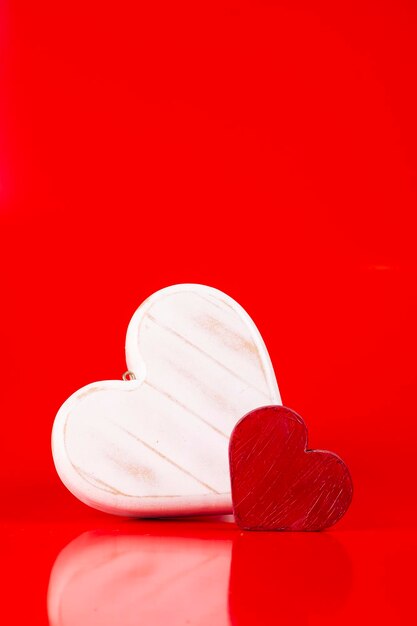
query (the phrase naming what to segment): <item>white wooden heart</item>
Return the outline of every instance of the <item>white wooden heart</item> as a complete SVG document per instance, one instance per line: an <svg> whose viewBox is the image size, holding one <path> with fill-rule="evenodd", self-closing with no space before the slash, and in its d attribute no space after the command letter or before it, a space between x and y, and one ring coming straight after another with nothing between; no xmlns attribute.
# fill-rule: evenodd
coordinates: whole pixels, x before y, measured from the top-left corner
<svg viewBox="0 0 417 626"><path fill-rule="evenodd" d="M151 296L137 309L128 327L126 342L127 368L135 374L136 381L102 381L85 386L73 394L58 411L52 431L52 448L55 465L61 480L77 498L96 509L115 514L143 517L232 512L228 452L229 437L237 421L250 410L263 405L282 403L267 348L252 320L239 304L219 290L202 285L182 284L162 289Z"/></svg>

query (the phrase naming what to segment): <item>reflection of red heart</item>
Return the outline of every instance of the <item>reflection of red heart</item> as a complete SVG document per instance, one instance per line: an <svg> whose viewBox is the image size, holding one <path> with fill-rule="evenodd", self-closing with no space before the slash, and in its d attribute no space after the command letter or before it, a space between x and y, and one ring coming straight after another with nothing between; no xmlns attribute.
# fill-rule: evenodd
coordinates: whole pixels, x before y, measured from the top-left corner
<svg viewBox="0 0 417 626"><path fill-rule="evenodd" d="M236 520L240 527L250 530L320 530L335 524L345 513L352 499L352 482L348 468L336 454L327 451L307 450L307 429L301 417L291 410L281 406L268 406L253 410L239 421L232 433L229 449L233 506Z"/></svg>
<svg viewBox="0 0 417 626"><path fill-rule="evenodd" d="M290 626L337 623L340 612L349 596L352 584L352 566L348 553L337 538L337 533L246 533L238 533L233 543L228 597L231 626L251 626L275 624Z"/></svg>

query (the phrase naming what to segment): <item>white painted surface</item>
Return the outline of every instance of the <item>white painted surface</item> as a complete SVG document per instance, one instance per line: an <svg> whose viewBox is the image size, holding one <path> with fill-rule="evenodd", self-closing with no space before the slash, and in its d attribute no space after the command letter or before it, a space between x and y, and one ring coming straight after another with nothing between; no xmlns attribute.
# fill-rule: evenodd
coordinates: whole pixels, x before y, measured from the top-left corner
<svg viewBox="0 0 417 626"><path fill-rule="evenodd" d="M252 320L236 302L222 292L206 286L185 284L172 286L155 293L138 308L129 325L126 341L127 366L137 377L132 381L104 381L88 385L75 393L63 404L56 417L52 434L52 449L56 468L63 482L73 494L88 505L110 513L134 516L157 516L225 512L231 511L228 447L229 436L236 422L252 408L281 402L272 366L264 343Z"/></svg>

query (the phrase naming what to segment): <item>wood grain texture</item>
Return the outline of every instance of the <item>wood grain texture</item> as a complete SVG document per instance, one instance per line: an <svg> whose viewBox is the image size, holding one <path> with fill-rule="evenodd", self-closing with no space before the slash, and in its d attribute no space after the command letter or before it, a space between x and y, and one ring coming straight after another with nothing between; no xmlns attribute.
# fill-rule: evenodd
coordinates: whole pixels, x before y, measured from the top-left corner
<svg viewBox="0 0 417 626"><path fill-rule="evenodd" d="M336 523L348 509L352 498L352 482L348 468L339 456L331 452L319 450L307 450L307 429L301 417L288 408L280 406L266 406L252 411L237 424L231 436L229 450L233 507L236 520L240 527L249 530L283 530L306 531L322 530Z"/></svg>
<svg viewBox="0 0 417 626"><path fill-rule="evenodd" d="M53 430L52 445L56 468L65 485L82 501L100 510L134 516L171 515L231 511L228 447L230 433L241 415L258 406L281 400L271 363L261 336L247 313L233 300L218 290L200 285L176 285L155 293L142 304L133 316L127 332L126 353L128 369L134 372L136 381L104 381L86 386L71 396L58 411Z"/></svg>

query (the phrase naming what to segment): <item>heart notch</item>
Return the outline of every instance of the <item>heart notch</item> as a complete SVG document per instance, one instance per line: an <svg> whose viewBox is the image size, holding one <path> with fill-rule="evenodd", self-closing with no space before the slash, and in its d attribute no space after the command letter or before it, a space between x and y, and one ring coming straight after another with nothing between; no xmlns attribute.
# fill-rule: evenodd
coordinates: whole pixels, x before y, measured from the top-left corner
<svg viewBox="0 0 417 626"><path fill-rule="evenodd" d="M237 525L246 530L271 531L319 531L334 525L346 512L351 502L353 490L352 480L347 466L339 456L329 451L307 449L307 428L302 418L289 408L275 405L258 408L245 415L236 425L230 438L229 453L233 507Z"/></svg>

